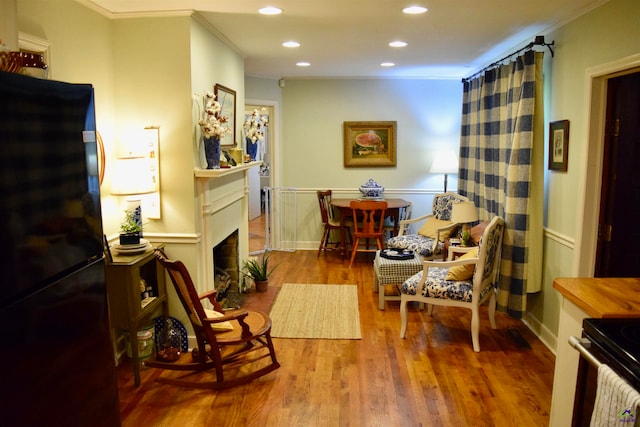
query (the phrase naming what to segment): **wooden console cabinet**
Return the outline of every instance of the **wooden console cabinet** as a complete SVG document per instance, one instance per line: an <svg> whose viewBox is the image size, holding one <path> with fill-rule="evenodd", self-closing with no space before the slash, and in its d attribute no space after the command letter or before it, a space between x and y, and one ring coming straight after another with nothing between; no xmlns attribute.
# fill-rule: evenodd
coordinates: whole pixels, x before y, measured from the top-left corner
<svg viewBox="0 0 640 427"><path fill-rule="evenodd" d="M138 358L137 331L141 328L152 324L151 318L159 311L164 315L168 315L168 310L165 277L164 269L153 255L153 249L141 254L131 255L119 255L114 250L112 262L106 262L106 278L111 326L115 331L116 336L123 334L128 335L133 363L134 377L134 382L137 387L140 383L140 364ZM143 295L141 291L141 278L145 282L147 287L151 287L152 299L143 300ZM154 244L153 248L162 248L165 244Z"/></svg>

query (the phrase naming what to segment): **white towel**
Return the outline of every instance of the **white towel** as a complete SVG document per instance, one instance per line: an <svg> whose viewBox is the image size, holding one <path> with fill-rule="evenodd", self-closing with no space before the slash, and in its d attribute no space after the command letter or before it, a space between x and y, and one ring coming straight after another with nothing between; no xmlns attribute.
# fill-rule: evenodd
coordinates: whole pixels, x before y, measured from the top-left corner
<svg viewBox="0 0 640 427"><path fill-rule="evenodd" d="M640 393L634 389L612 370L609 366L603 364L598 368L596 396L590 427L627 426L632 426L636 425L640 414L638 410L640 407Z"/></svg>

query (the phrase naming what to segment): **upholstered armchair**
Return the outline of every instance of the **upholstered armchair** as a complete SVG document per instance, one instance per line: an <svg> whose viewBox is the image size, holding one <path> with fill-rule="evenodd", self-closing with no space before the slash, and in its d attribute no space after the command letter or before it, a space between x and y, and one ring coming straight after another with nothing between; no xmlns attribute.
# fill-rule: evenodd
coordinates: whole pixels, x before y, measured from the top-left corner
<svg viewBox="0 0 640 427"><path fill-rule="evenodd" d="M432 206L432 212L412 219L401 220L398 235L387 240L386 246L390 248L403 249L411 250L426 259L432 259L434 255L442 252L443 242L457 229L458 224L451 221L452 206L455 202L470 201L465 197L452 192L445 193L434 195ZM418 227L415 233L410 231Z"/></svg>
<svg viewBox="0 0 640 427"><path fill-rule="evenodd" d="M458 248L454 247L449 247L450 255L447 261L424 261L423 270L406 280L401 287L401 303L400 307L401 321L401 328L400 337L405 338L408 320L407 304L412 301L427 304L428 308L428 315L432 313L433 305L453 306L471 309L471 331L473 348L476 352L480 351L479 340L479 306L488 300L488 310L491 327L495 329L496 286L498 278L504 227L504 220L496 215L491 221L484 231L478 247L468 248L463 248L465 253L458 260L453 260L453 253Z"/></svg>

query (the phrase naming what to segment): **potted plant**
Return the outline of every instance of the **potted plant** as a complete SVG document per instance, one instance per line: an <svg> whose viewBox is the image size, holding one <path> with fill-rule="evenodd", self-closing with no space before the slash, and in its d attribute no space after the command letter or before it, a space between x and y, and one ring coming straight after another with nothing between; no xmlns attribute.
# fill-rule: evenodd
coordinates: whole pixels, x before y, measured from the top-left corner
<svg viewBox="0 0 640 427"><path fill-rule="evenodd" d="M461 233L461 237L462 245L465 246L472 246L471 235L470 229L468 227L463 229Z"/></svg>
<svg viewBox="0 0 640 427"><path fill-rule="evenodd" d="M256 290L259 292L264 292L267 290L269 277L277 266L274 266L269 269L269 262L270 254L263 254L261 259L254 257L244 261L242 272L245 276L252 278L256 286Z"/></svg>
<svg viewBox="0 0 640 427"><path fill-rule="evenodd" d="M139 244L142 236L142 226L137 219L137 214L133 211L125 210L125 216L123 221L121 222L120 227L121 232L119 237L121 245Z"/></svg>

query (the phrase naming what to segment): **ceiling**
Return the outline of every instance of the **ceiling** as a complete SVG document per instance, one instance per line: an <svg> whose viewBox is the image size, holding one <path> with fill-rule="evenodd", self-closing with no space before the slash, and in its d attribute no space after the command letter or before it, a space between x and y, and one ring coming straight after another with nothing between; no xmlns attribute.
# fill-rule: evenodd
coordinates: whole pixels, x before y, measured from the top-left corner
<svg viewBox="0 0 640 427"><path fill-rule="evenodd" d="M278 79L328 78L459 78L468 76L510 52L533 41L534 37L572 20L609 0L342 0L77 0L96 8L112 18L169 14L195 10L203 17L224 41L245 58L245 75ZM410 5L422 5L430 10L420 15L405 15L401 9ZM268 5L282 8L284 13L274 16L259 15L258 9ZM293 39L302 45L297 48L283 48L282 42ZM408 43L405 48L393 48L388 45L393 40L402 40ZM297 61L308 61L311 65L307 67L295 66ZM395 62L395 67L380 67L381 62Z"/></svg>

